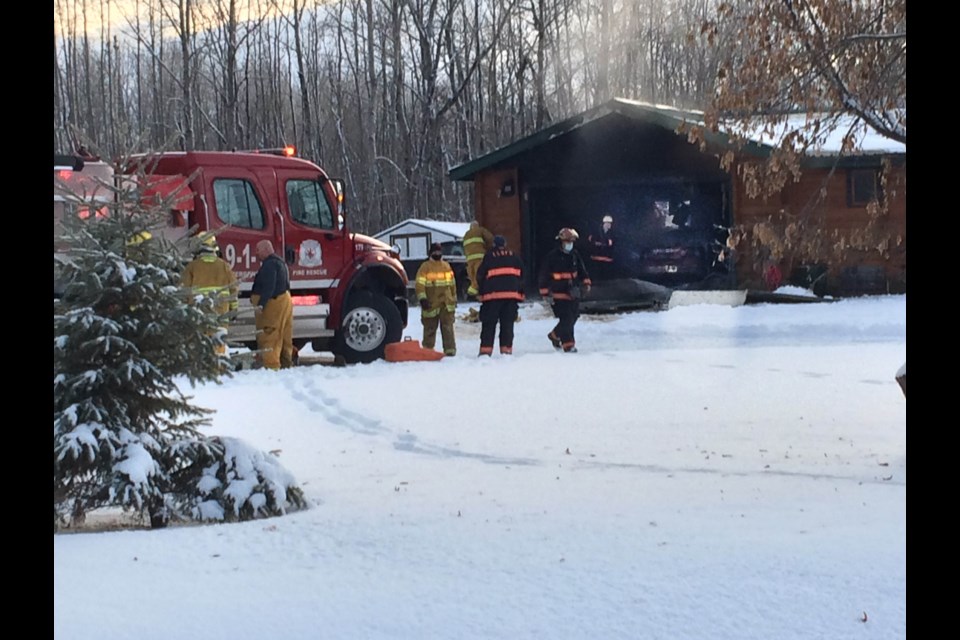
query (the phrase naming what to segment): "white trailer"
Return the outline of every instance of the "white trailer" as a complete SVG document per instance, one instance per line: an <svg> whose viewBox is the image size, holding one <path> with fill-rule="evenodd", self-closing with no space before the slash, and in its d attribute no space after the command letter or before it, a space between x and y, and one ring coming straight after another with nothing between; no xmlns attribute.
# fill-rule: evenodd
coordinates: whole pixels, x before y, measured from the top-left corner
<svg viewBox="0 0 960 640"><path fill-rule="evenodd" d="M462 244L462 240L470 225L466 223L410 218L378 233L374 237L399 250L400 256L409 280L408 287L408 295L413 296L412 291L415 286L415 275L421 263L428 258L430 244L438 241L443 247L444 258L452 267L456 276L458 297L462 300L466 300L466 290L468 285L466 273L466 259Z"/></svg>

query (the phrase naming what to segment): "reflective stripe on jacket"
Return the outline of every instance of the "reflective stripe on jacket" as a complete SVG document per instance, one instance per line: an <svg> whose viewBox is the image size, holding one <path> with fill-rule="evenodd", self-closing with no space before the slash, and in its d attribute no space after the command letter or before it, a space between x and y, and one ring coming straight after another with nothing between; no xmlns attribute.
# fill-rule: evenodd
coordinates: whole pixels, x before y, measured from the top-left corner
<svg viewBox="0 0 960 640"><path fill-rule="evenodd" d="M224 260L213 254L202 254L187 264L181 277L182 285L204 294L216 294L220 300L217 305L217 311L222 314L237 307L237 280L229 264Z"/></svg>
<svg viewBox="0 0 960 640"><path fill-rule="evenodd" d="M479 300L482 302L490 300L506 299L522 301L524 299L522 261L513 252L507 249L495 249L488 252L484 257L477 274L477 278L479 286Z"/></svg>
<svg viewBox="0 0 960 640"><path fill-rule="evenodd" d="M451 311L455 309L457 300L456 295L456 282L454 273L450 265L444 260L438 260L428 259L421 264L416 275L415 289L418 300L428 299L431 308L423 312L424 316L429 317L437 314L442 306Z"/></svg>
<svg viewBox="0 0 960 640"><path fill-rule="evenodd" d="M468 261L482 259L488 250L492 247L494 238L492 233L481 225L471 226L471 228L464 234L462 243L466 257Z"/></svg>
<svg viewBox="0 0 960 640"><path fill-rule="evenodd" d="M595 261L600 262L613 262L614 237L612 230L609 232L600 231L597 235L590 235L588 240L591 250L590 258Z"/></svg>
<svg viewBox="0 0 960 640"><path fill-rule="evenodd" d="M558 248L554 248L545 258L539 276L538 282L541 295L551 295L556 299L565 300L574 299L573 290L577 284L591 285L591 280L581 257L575 249L567 253Z"/></svg>

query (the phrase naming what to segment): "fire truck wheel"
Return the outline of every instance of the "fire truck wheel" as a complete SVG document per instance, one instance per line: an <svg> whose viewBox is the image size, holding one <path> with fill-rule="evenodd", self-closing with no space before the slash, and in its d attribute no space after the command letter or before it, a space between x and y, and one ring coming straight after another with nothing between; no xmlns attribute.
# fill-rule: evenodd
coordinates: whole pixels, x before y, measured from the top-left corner
<svg viewBox="0 0 960 640"><path fill-rule="evenodd" d="M402 321L399 311L394 303L384 295L366 291L356 291L349 297L340 330L336 336L335 354L342 355L348 363L371 362L382 357L387 343L400 341L402 332Z"/></svg>

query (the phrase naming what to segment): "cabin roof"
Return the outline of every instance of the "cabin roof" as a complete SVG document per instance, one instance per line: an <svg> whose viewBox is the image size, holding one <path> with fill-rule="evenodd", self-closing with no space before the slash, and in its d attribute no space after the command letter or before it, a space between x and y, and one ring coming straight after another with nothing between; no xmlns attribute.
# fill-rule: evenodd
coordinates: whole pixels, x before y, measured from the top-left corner
<svg viewBox="0 0 960 640"><path fill-rule="evenodd" d="M450 169L448 175L454 181L472 180L474 175L483 170L503 164L518 155L598 120L617 114L641 122L653 124L675 132L681 126L703 126L703 111L683 110L675 107L619 98L614 98L598 106L570 117L482 156ZM858 156L905 155L906 145L881 136L852 116L844 114L832 117L837 124L821 141L811 159L815 163L820 159L834 160L840 155L843 137L848 131L852 132L858 144ZM764 156L769 154L777 137L777 130L767 130L759 123L755 128L746 131L747 142L742 150L749 155ZM730 143L730 135L722 132L706 132L706 142L724 146ZM789 115L784 127L802 126L804 119L819 117L805 114Z"/></svg>
<svg viewBox="0 0 960 640"><path fill-rule="evenodd" d="M413 218L408 218L403 221L376 233L374 237L381 238L389 234L406 225L413 225L427 230L441 233L461 239L469 228L469 223L452 222Z"/></svg>

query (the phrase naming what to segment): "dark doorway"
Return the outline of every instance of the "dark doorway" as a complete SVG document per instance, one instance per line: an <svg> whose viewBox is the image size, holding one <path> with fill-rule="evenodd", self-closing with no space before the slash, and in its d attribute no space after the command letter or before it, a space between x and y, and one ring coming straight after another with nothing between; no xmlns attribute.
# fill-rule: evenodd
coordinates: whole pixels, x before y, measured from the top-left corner
<svg viewBox="0 0 960 640"><path fill-rule="evenodd" d="M577 246L589 267L590 248L586 240L591 233L598 233L603 215L612 215L615 244L615 268L609 272L611 277L640 279L668 286L694 283L708 278L717 268L717 257L722 252L729 220L722 182L694 182L675 179L616 185L531 187L529 193L529 232L533 241L527 254L531 272L536 273L546 253L557 245L556 234L563 227L575 228L581 236Z"/></svg>

